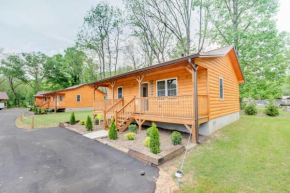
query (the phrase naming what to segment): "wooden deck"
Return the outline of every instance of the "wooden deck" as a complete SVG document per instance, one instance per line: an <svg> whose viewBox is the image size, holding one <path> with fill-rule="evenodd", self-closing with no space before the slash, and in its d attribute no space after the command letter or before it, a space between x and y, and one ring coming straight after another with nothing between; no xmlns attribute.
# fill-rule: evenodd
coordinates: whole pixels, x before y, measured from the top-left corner
<svg viewBox="0 0 290 193"><path fill-rule="evenodd" d="M116 125L119 131L122 132L135 120L139 126L140 130L142 125L145 121L151 121L185 125L186 128L192 132L194 127L189 127L194 125L193 97L190 95L184 95L182 96L151 97L135 97L133 98L125 104L123 99L119 99L99 100L95 101L94 106L94 111L93 115L94 117L98 114L104 115L103 116L104 121L103 126L106 130L109 126L111 118L114 118L116 121ZM199 110L199 124L207 122L209 119L208 115L207 100L207 96L201 95L203 96L199 96L199 106L203 106Z"/></svg>

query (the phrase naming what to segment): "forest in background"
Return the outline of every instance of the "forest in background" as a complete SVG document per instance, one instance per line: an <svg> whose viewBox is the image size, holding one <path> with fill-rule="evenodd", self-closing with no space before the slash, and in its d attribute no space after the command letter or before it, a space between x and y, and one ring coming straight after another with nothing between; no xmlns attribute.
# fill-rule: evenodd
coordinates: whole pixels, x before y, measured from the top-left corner
<svg viewBox="0 0 290 193"><path fill-rule="evenodd" d="M223 0L219 1L211 0L124 0L125 7L124 11L104 1L91 8L84 18L83 24L77 34L75 45L66 49L63 54L57 54L53 56L48 56L40 52L24 53L7 53L4 48L0 49L0 91L6 91L10 98L8 107L21 106L27 106L33 104L33 95L39 91L49 91L98 80L129 71L152 65L199 52L228 45L234 45L237 51L241 67L245 77L245 84L240 85L240 94L241 98L267 99L272 97L279 98L283 95L290 95L290 36L288 32L278 32L276 25L276 17L279 6L278 0Z"/></svg>

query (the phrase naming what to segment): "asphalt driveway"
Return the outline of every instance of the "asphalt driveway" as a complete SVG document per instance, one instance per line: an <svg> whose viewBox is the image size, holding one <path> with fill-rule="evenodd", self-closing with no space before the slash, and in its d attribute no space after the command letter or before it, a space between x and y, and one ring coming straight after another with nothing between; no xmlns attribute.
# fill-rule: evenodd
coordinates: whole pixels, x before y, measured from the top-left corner
<svg viewBox="0 0 290 193"><path fill-rule="evenodd" d="M148 166L130 157L125 154L93 140L84 137L71 131L59 127L33 130L23 130L16 127L14 123L17 118L23 110L0 110L0 192L18 193L49 192L67 192L71 193L78 192L111 193L115 192L126 193L152 193L155 189L155 182L159 172L158 168ZM140 175L141 170L145 171L145 176Z"/></svg>

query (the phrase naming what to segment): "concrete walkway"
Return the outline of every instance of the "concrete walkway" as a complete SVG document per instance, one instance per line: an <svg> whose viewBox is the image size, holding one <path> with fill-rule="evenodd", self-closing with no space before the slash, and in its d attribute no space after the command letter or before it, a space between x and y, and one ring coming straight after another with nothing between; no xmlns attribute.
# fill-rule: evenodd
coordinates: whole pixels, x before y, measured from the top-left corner
<svg viewBox="0 0 290 193"><path fill-rule="evenodd" d="M145 165L121 152L101 143L87 138L68 130L59 127L43 129L27 130L18 129L14 123L15 119L20 116L22 110L0 110L0 192L15 193L61 192L78 193L82 192L107 193L123 192L130 193L150 193L154 192L158 175L158 168ZM145 171L145 176L140 175L141 170Z"/></svg>

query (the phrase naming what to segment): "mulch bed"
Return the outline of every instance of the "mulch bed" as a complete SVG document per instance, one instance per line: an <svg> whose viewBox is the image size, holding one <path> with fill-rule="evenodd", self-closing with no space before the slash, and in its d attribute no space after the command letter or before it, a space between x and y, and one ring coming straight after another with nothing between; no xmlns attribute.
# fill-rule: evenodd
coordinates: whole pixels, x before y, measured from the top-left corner
<svg viewBox="0 0 290 193"><path fill-rule="evenodd" d="M66 128L73 131L83 135L84 134L91 133L91 132L103 130L103 127L100 125L94 125L93 127L93 131L87 131L87 128L86 130L85 125L80 125L77 123L74 125L66 124L65 127Z"/></svg>
<svg viewBox="0 0 290 193"><path fill-rule="evenodd" d="M107 138L103 139L110 143L114 143L115 144L123 147L129 149L132 147L135 147L139 149L143 152L150 152L149 148L144 146L143 143L143 142L147 136L146 135L146 129L148 129L144 127L142 130L137 132L135 140L127 140L127 137L126 139L125 134L129 132L128 129L125 132L121 133L118 134L118 139L116 140L111 140ZM159 130L161 146L161 152L164 151L168 150L174 147L174 146L172 143L170 138L171 134L173 131L170 130L158 129ZM183 137L181 145L182 145L186 146L189 135L188 133L182 133L181 131L181 133Z"/></svg>

